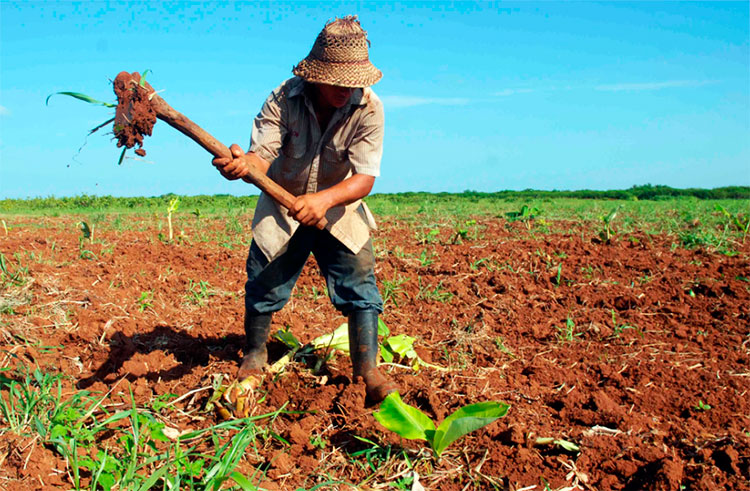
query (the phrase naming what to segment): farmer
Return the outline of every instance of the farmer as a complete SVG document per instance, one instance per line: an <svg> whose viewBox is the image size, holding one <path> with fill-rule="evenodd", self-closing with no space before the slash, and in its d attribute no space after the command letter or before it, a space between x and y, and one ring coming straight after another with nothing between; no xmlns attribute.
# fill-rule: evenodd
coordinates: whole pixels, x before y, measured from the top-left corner
<svg viewBox="0 0 750 491"><path fill-rule="evenodd" d="M247 342L237 376L242 379L268 362L266 344L273 314L285 305L310 253L314 255L326 280L331 301L338 310L347 316L353 379L363 378L368 398L377 403L398 387L377 369L378 317L384 308L374 277L374 255L368 231L376 226L370 211L361 200L370 193L380 168L384 129L384 115L381 101L369 87L381 79L382 73L369 62L367 35L355 16L328 22L318 36L308 56L293 68L294 77L287 80L270 94L253 123L250 150L245 154L237 144L230 146L234 159L216 158L212 162L226 179L235 180L248 175L248 166L255 166L297 198L287 211L264 193L260 194L252 224L253 238L246 265L247 275L244 323ZM323 218L328 222L321 228Z"/></svg>

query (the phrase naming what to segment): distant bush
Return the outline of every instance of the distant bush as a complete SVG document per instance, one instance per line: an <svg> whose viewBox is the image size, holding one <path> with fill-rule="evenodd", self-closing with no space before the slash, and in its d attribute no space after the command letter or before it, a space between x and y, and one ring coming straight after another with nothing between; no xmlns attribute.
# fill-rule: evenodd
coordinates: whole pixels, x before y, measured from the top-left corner
<svg viewBox="0 0 750 491"><path fill-rule="evenodd" d="M412 205L417 202L424 206L449 203L458 199L464 202L476 202L489 200L516 201L535 199L541 200L563 198L602 200L647 200L658 201L683 198L707 200L750 200L750 186L733 186L710 189L701 189L695 188L679 189L661 185L646 184L622 190L537 190L481 192L470 190L459 193L447 193L409 192L390 194L375 194L370 197L377 201L387 201L389 205ZM110 210L157 211L165 210L171 199L178 195L171 193L154 197L120 197L84 195L58 198L56 197L0 200L0 212L11 213L16 212L87 211ZM215 195L179 196L182 210L204 209L229 210L252 210L257 202L258 196L235 196L223 194Z"/></svg>

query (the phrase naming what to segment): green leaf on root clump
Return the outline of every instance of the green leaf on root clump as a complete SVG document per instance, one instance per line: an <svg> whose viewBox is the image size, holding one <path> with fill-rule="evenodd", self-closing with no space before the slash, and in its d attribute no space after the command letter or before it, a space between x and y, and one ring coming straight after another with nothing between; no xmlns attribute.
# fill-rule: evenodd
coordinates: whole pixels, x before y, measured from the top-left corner
<svg viewBox="0 0 750 491"><path fill-rule="evenodd" d="M107 107L113 108L117 106L116 104L100 101L89 96L85 94L75 92L63 91L51 94L46 98L45 105L48 105L49 100L52 96L57 95L66 95L89 103L97 105L101 105Z"/></svg>
<svg viewBox="0 0 750 491"><path fill-rule="evenodd" d="M145 87L146 77L147 74L153 71L149 70L151 69L147 69L142 72L140 77L139 84L141 87Z"/></svg>

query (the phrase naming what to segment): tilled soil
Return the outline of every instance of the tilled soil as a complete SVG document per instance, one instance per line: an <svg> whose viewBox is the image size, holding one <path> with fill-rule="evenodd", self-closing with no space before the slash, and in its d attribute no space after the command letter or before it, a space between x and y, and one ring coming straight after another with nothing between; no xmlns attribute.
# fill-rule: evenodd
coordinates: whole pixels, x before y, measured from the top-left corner
<svg viewBox="0 0 750 491"><path fill-rule="evenodd" d="M247 452L238 469L248 476L260 467L265 489L294 489L333 479L369 488L386 488L407 475L404 452L426 489L590 489L750 489L750 244L737 244L738 255L674 247L674 237L641 233L623 235L603 244L592 229L573 223L554 223L547 234L499 218L477 218L477 228L463 238L447 227L434 236L408 222L385 218L374 235L378 280L387 302L383 319L393 334L413 335L419 356L447 371L423 367L417 373L402 363L383 367L400 386L403 399L439 421L464 404L496 399L512 405L507 416L451 445L439 461L432 458L422 442L403 440L376 423L361 385L351 383L348 357L339 354L314 374L303 362L293 363L281 377L267 377L255 415L283 408L299 412L279 415L270 425L289 445L273 438ZM25 285L5 287L1 329L5 343L2 367L21 361L70 375L72 386L129 400L128 382L138 405L146 405L157 396L209 387L216 374L233 375L241 355L245 246L227 244L224 222L193 220L174 244L162 242L155 227L137 231L100 227L93 243L82 241L72 224L51 228L13 227L0 238L0 251L8 258L21 258L29 273ZM64 460L41 442L5 434L0 449L2 481L11 489L70 488ZM287 306L273 318L273 331L288 327L302 343L333 330L346 320L330 306L322 279L311 257ZM183 431L217 424L217 415L199 411L211 392L205 389L174 404L182 412L169 415L171 425ZM365 458L350 455L369 446L362 438L391 448L391 457L370 468ZM272 362L285 353L282 343L269 344ZM581 449L577 452L538 438L569 441Z"/></svg>

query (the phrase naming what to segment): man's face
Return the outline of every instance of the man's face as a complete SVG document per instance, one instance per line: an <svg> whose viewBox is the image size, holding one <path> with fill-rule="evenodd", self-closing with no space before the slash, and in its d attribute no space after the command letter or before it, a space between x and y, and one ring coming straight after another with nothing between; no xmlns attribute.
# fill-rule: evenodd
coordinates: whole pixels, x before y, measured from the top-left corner
<svg viewBox="0 0 750 491"><path fill-rule="evenodd" d="M348 102L355 89L351 88L337 86L317 83L319 84L315 84L317 88L320 102L326 105L338 108L345 106Z"/></svg>

